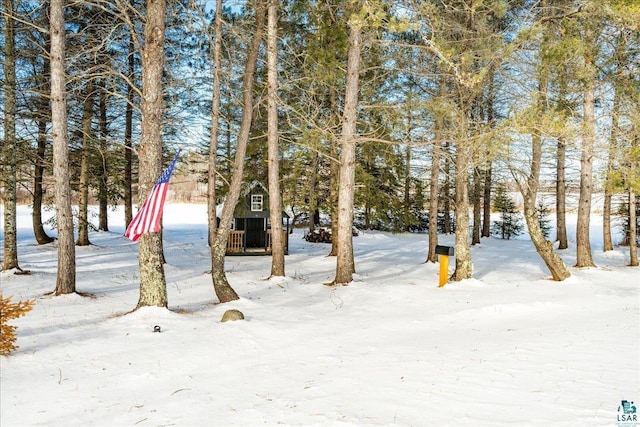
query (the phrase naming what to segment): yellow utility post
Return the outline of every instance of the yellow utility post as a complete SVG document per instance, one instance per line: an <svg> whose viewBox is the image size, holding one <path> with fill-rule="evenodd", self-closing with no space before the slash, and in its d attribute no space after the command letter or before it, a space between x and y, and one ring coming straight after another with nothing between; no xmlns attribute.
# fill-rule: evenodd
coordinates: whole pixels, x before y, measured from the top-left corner
<svg viewBox="0 0 640 427"><path fill-rule="evenodd" d="M437 245L435 251L438 256L439 254L439 262L440 266L439 275L439 287L443 287L448 281L448 272L449 256L454 256L455 252L454 247Z"/></svg>

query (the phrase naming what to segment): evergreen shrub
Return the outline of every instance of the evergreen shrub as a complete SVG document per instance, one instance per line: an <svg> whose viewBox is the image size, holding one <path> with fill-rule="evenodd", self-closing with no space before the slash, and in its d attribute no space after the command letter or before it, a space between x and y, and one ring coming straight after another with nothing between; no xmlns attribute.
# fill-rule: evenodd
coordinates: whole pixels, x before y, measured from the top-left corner
<svg viewBox="0 0 640 427"><path fill-rule="evenodd" d="M496 188L496 193L494 199L494 210L500 213L500 220L492 222L491 229L492 235L504 239L508 239L522 234L524 227L522 214L517 208L514 202L508 195L504 186L500 185Z"/></svg>

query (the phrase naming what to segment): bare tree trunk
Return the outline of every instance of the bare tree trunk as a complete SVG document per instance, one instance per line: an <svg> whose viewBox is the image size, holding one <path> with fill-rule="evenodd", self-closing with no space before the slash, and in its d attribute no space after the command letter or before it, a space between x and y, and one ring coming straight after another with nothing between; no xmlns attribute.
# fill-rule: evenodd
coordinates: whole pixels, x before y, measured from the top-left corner
<svg viewBox="0 0 640 427"><path fill-rule="evenodd" d="M228 282L224 269L224 259L229 230L233 219L233 213L239 199L243 175L245 155L250 133L253 111L253 83L259 49L264 29L266 6L266 0L257 0L255 12L255 30L248 53L243 76L242 90L243 96L243 111L234 160L232 177L229 186L229 190L223 208L219 227L211 250L212 258L212 279L216 295L221 303L237 300L238 296Z"/></svg>
<svg viewBox="0 0 640 427"><path fill-rule="evenodd" d="M268 86L267 90L268 104L268 172L269 202L271 229L271 245L272 253L271 276L285 276L284 244L282 229L282 206L280 186L278 124L278 110L277 106L278 92L277 49L277 29L278 17L277 12L279 4L279 0L270 0L268 10L267 50Z"/></svg>
<svg viewBox="0 0 640 427"><path fill-rule="evenodd" d="M51 0L50 5L51 61L51 104L53 151L53 172L55 184L55 195L58 235L58 259L55 295L67 294L76 292L76 274L73 218L71 207L71 192L69 180L68 153L68 142L65 79L65 33L64 0Z"/></svg>
<svg viewBox="0 0 640 427"><path fill-rule="evenodd" d="M108 177L109 175L107 157L107 140L108 136L107 115L107 95L106 86L100 88L99 108L100 150L100 158L101 162L98 174L98 190L99 212L99 222L98 229L102 231L109 231L108 224Z"/></svg>
<svg viewBox="0 0 640 427"><path fill-rule="evenodd" d="M132 140L133 118L134 89L132 85L134 78L135 69L134 46L133 40L130 35L128 46L128 75L130 82L127 86L127 102L125 112L125 131L124 138L125 150L124 155L125 159L124 174L124 200L125 230L129 225L133 218L132 206L133 206L132 186L133 182L132 175Z"/></svg>
<svg viewBox="0 0 640 427"><path fill-rule="evenodd" d="M13 18L14 8L12 0L4 0L5 12L5 23L4 36L5 40L4 61L5 86L4 107L4 146L2 151L3 161L3 177L4 185L2 197L4 205L4 243L3 270L19 268L17 246L17 188L17 168L16 151L17 147L16 134L16 68L14 24Z"/></svg>
<svg viewBox="0 0 640 427"><path fill-rule="evenodd" d="M144 46L142 54L142 115L139 157L139 200L140 204L148 197L156 181L162 172L162 140L163 94L162 76L164 65L165 22L166 8L165 0L147 1L146 10L146 20L144 28ZM140 295L136 308L148 306L168 307L168 300L163 262L162 240L161 233L144 233L139 240Z"/></svg>
<svg viewBox="0 0 640 427"><path fill-rule="evenodd" d="M213 243L215 240L218 226L217 221L217 206L216 185L217 163L217 145L219 129L220 109L220 71L222 39L222 0L216 0L216 5L214 25L214 45L212 46L213 56L213 62L212 73L213 81L212 96L211 127L209 144L208 173L207 201L208 207L208 242L213 258Z"/></svg>
<svg viewBox="0 0 640 427"><path fill-rule="evenodd" d="M352 20L349 25L349 42L347 62L347 70L341 141L340 170L340 182L338 192L338 207L337 218L338 222L336 275L332 285L343 285L352 282L355 269L353 250L353 237L352 233L355 184L356 136L359 83L361 40L361 24Z"/></svg>
<svg viewBox="0 0 640 427"><path fill-rule="evenodd" d="M82 141L81 164L79 183L78 232L78 238L76 242L77 246L83 246L90 245L89 236L88 202L89 190L89 154L92 128L93 102L94 91L92 82L88 79L85 91L86 96L84 104L82 122Z"/></svg>
<svg viewBox="0 0 640 427"><path fill-rule="evenodd" d="M595 265L593 261L590 242L590 222L593 179L592 174L593 150L595 138L595 74L594 65L592 62L593 59L588 53L584 60L586 69L589 70L589 76L586 77L584 90L583 111L582 151L580 163L581 167L580 174L580 189L576 236L576 267L590 267ZM593 42L588 42L590 48Z"/></svg>

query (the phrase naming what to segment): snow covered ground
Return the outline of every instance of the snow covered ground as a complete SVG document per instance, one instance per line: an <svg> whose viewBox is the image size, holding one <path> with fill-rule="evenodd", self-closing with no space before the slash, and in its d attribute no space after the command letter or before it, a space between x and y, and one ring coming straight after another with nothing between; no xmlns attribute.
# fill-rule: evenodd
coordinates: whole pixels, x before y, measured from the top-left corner
<svg viewBox="0 0 640 427"><path fill-rule="evenodd" d="M137 245L125 239L121 210L111 212L111 232L91 233L92 247L77 247L77 289L94 297L43 295L55 288L56 245L37 246L32 236L29 207L19 207L19 261L32 275L0 274L2 293L16 300L36 299L33 311L11 323L17 327L19 349L9 357L0 357L0 426L245 426L272 425L370 426L630 426L621 401L640 402L640 269L627 267L628 247L602 253L600 218L592 217L593 252L597 268L571 269L572 277L563 282L553 282L527 237L508 241L489 239L472 248L475 278L438 288L438 264L425 264L427 235L367 232L354 239L357 276L351 286L332 288L321 285L333 279L336 259L326 257L329 246L305 242L299 229L291 237L285 278L265 280L270 270L270 257L226 257L227 277L242 299L233 303L217 304L212 285L206 234L206 207L198 205L167 205L165 211L165 256L170 309L147 308L128 314L138 301ZM245 321L220 323L223 312L234 307L245 314ZM568 265L575 263L574 247L560 253ZM440 244L453 244L453 236L440 236ZM155 325L161 326L162 333L152 332Z"/></svg>

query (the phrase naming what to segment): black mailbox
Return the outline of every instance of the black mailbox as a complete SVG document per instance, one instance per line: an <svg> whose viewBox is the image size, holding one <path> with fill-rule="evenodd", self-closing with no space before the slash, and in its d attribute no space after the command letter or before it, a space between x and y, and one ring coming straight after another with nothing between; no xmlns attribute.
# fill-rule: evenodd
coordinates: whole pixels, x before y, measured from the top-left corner
<svg viewBox="0 0 640 427"><path fill-rule="evenodd" d="M450 246L436 245L435 252L437 255L454 256L455 250L455 248Z"/></svg>

